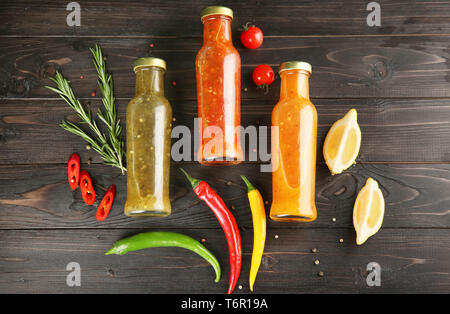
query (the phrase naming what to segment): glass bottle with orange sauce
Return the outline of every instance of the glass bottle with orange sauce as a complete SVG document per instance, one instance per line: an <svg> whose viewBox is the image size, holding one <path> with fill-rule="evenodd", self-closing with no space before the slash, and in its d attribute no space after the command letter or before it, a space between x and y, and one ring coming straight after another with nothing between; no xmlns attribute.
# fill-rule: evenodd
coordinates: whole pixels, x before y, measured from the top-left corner
<svg viewBox="0 0 450 314"><path fill-rule="evenodd" d="M204 38L203 45L196 56L196 70L199 128L199 146L197 154L197 159L201 164L208 165L226 164L227 165L236 164L242 161L242 150L240 140L240 98L241 64L240 55L233 45L231 35L231 24L233 17L233 11L227 7L217 6L204 8L201 14L201 19L204 26Z"/></svg>
<svg viewBox="0 0 450 314"><path fill-rule="evenodd" d="M289 61L281 64L279 70L281 78L280 100L274 108L272 114L272 158L273 169L272 176L273 200L270 212L270 218L277 221L312 221L316 219L317 215L315 203L315 186L317 131L317 112L309 97L309 77L311 73L311 65L305 62Z"/></svg>

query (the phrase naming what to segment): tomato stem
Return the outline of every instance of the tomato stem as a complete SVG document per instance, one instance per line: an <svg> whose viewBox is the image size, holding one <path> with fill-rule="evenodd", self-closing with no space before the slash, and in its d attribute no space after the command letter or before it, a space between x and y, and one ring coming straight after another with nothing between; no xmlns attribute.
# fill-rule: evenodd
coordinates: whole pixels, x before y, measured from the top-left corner
<svg viewBox="0 0 450 314"><path fill-rule="evenodd" d="M269 85L267 84L260 84L262 85L257 85L257 89L258 88L264 89L264 95L267 95L269 92Z"/></svg>
<svg viewBox="0 0 450 314"><path fill-rule="evenodd" d="M243 31L247 31L252 25L253 27L253 23L251 22L247 22L246 24L242 25L242 27Z"/></svg>

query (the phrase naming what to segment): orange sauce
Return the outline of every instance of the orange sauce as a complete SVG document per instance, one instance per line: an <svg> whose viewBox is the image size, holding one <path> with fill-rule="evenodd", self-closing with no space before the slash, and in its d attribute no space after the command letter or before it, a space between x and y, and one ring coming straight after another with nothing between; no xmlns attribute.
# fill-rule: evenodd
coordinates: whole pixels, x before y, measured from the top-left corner
<svg viewBox="0 0 450 314"><path fill-rule="evenodd" d="M291 69L281 72L281 82L280 99L272 113L272 126L276 127L278 131L274 130L272 137L272 155L274 168L272 173L273 189L273 200L270 213L271 219L278 221L312 221L316 219L317 215L315 203L315 179L316 161L317 113L315 108L309 99L309 71Z"/></svg>

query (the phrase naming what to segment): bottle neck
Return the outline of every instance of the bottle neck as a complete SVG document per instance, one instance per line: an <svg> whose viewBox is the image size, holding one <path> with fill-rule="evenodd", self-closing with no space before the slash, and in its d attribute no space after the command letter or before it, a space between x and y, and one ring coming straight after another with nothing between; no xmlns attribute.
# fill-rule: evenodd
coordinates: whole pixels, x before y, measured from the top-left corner
<svg viewBox="0 0 450 314"><path fill-rule="evenodd" d="M300 70L287 70L282 72L281 73L281 81L280 98L291 97L301 97L309 100L309 79L310 73L306 71Z"/></svg>
<svg viewBox="0 0 450 314"><path fill-rule="evenodd" d="M204 43L213 42L227 43L231 43L232 38L231 37L231 17L224 15L212 15L204 18L202 21L204 25Z"/></svg>
<svg viewBox="0 0 450 314"><path fill-rule="evenodd" d="M150 66L151 67L142 67L136 70L136 94L144 94L151 93L164 94L164 75L165 71L162 68Z"/></svg>

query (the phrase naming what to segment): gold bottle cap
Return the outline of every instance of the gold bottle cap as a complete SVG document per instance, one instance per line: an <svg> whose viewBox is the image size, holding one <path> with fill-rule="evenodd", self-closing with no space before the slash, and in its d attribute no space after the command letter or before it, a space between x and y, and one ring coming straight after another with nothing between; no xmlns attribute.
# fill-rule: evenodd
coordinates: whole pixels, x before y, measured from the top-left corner
<svg viewBox="0 0 450 314"><path fill-rule="evenodd" d="M279 70L280 74L282 71L295 69L298 70L304 70L310 73L311 75L312 71L312 68L310 64L306 62L298 61L287 61L280 64Z"/></svg>
<svg viewBox="0 0 450 314"><path fill-rule="evenodd" d="M233 12L230 8L222 6L211 6L203 9L201 13L201 19L202 21L204 17L212 15L225 15L231 17L232 20L233 18Z"/></svg>
<svg viewBox="0 0 450 314"><path fill-rule="evenodd" d="M148 67L150 66L159 67L165 70L166 70L166 63L163 59L151 57L143 57L136 60L135 59L133 70L136 72L137 69L141 67Z"/></svg>

